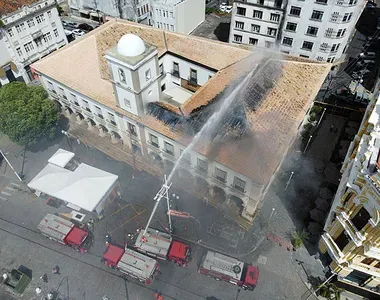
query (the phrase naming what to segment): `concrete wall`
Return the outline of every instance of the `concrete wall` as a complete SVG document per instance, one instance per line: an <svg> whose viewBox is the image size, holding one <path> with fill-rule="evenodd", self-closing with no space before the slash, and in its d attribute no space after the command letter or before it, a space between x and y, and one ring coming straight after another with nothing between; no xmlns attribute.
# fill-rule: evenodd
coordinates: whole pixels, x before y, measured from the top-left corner
<svg viewBox="0 0 380 300"><path fill-rule="evenodd" d="M205 20L205 0L186 0L180 3L175 6L176 24L176 31L181 33L188 34L192 32L195 28Z"/></svg>

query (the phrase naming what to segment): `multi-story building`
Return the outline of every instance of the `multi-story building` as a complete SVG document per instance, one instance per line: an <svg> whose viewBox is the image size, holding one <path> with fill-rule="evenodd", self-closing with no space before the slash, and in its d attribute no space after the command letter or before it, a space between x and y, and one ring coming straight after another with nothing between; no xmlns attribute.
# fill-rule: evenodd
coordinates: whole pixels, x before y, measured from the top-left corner
<svg viewBox="0 0 380 300"><path fill-rule="evenodd" d="M277 0L247 0L247 1L234 1L231 23L230 38L230 43L241 43L280 50L284 53L322 61L333 62L341 58L355 30L355 25L367 1L361 0L336 0L332 1L322 0L291 0L287 1Z"/></svg>
<svg viewBox="0 0 380 300"><path fill-rule="evenodd" d="M181 180L181 186L224 207L236 208L236 216L251 220L297 130L329 70L330 65L296 58L280 59L259 59L259 55L252 56L250 51L228 44L171 32L121 20L112 20L87 34L81 39L33 65L34 70L51 97L59 104L71 121L70 134L86 143L105 151L113 151L113 156L137 166L141 169L169 174L177 160L220 104L230 101L223 117L214 117L212 124L202 136L202 140L184 154L173 181ZM246 84L246 93L238 94L244 89L240 86L230 95L232 87L240 84ZM247 73L251 74L256 70L248 85ZM298 84L302 77L302 85Z"/></svg>
<svg viewBox="0 0 380 300"><path fill-rule="evenodd" d="M0 30L0 84L5 84L9 82L17 80L27 82L33 79L30 68L30 64L38 60L59 48L67 44L67 39L62 26L56 7L56 1L52 0L28 0L16 1L0 0L0 19L2 23Z"/></svg>
<svg viewBox="0 0 380 300"><path fill-rule="evenodd" d="M133 21L150 25L150 9L149 0L117 0L113 1L85 0L70 0L68 1L70 12L74 15L79 16L97 21L101 20L103 16L112 16L110 17L125 19Z"/></svg>
<svg viewBox="0 0 380 300"><path fill-rule="evenodd" d="M342 177L324 228L324 232L319 244L320 252L326 253L332 272L337 274L340 282L348 290L353 290L357 293L372 299L380 299L380 97L376 96L368 106L359 130L350 146L342 167Z"/></svg>
<svg viewBox="0 0 380 300"><path fill-rule="evenodd" d="M156 28L160 28L169 31L173 31L186 34L190 33L205 20L205 0L158 0L156 1L151 1L152 13L152 25Z"/></svg>

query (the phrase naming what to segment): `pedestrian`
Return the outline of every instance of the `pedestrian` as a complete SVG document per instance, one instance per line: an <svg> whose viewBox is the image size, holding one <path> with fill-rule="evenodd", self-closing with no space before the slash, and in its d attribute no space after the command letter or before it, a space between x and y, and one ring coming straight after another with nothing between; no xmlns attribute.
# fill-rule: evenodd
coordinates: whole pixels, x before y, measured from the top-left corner
<svg viewBox="0 0 380 300"><path fill-rule="evenodd" d="M52 273L55 274L60 275L60 270L59 266L55 266L52 270Z"/></svg>
<svg viewBox="0 0 380 300"><path fill-rule="evenodd" d="M48 282L48 278L46 272L44 275L39 278L43 280L43 282L47 283Z"/></svg>
<svg viewBox="0 0 380 300"><path fill-rule="evenodd" d="M160 294L156 291L155 290L154 297L156 299L158 299L159 295Z"/></svg>
<svg viewBox="0 0 380 300"><path fill-rule="evenodd" d="M334 125L332 123L330 126L330 131L331 133L334 129Z"/></svg>

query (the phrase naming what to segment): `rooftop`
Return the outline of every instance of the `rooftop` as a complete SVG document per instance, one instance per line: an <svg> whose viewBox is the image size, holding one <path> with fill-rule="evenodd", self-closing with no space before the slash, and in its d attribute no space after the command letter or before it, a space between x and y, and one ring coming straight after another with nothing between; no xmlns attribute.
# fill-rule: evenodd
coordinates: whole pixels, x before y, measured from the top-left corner
<svg viewBox="0 0 380 300"><path fill-rule="evenodd" d="M0 16L2 16L13 12L19 9L24 5L29 5L39 1L41 0L0 0Z"/></svg>
<svg viewBox="0 0 380 300"><path fill-rule="evenodd" d="M33 68L42 73L84 95L109 107L119 113L135 120L185 146L190 142L192 137L184 133L181 126L171 126L150 115L140 118L117 107L104 55L107 50L115 46L120 38L127 33L136 34L146 42L156 47L160 57L166 53L183 57L218 72L208 82L192 95L182 104L178 101L172 105L168 102L159 102L160 106L181 117L178 104L187 119L196 118L199 111L210 106L224 95L229 93L228 86L234 85L254 67L258 70L254 75L250 93L258 98L255 104L245 103L243 107L251 132L239 139L232 138L206 145L198 145L196 150L210 159L220 163L233 170L251 178L257 185L266 185L281 161L298 129L306 112L323 82L331 66L327 64L296 58L277 55L258 64L260 54L232 45L192 36L183 35L125 21L112 20L83 37L34 64ZM86 80L82 80L84 70L86 74Z"/></svg>

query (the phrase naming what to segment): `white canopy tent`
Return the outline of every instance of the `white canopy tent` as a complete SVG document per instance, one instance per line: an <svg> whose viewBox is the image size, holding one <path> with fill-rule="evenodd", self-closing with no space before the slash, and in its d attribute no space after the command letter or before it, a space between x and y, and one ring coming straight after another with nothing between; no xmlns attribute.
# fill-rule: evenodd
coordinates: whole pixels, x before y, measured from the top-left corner
<svg viewBox="0 0 380 300"><path fill-rule="evenodd" d="M74 153L60 148L61 149L58 149L48 161L50 163L58 166L64 168L75 155Z"/></svg>
<svg viewBox="0 0 380 300"><path fill-rule="evenodd" d="M49 163L42 171L34 177L28 185L30 188L81 208L87 211L91 212L95 210L99 213L103 210L104 203L107 198L117 183L118 176L93 167L83 163L78 166L74 171L71 171L59 166Z"/></svg>

